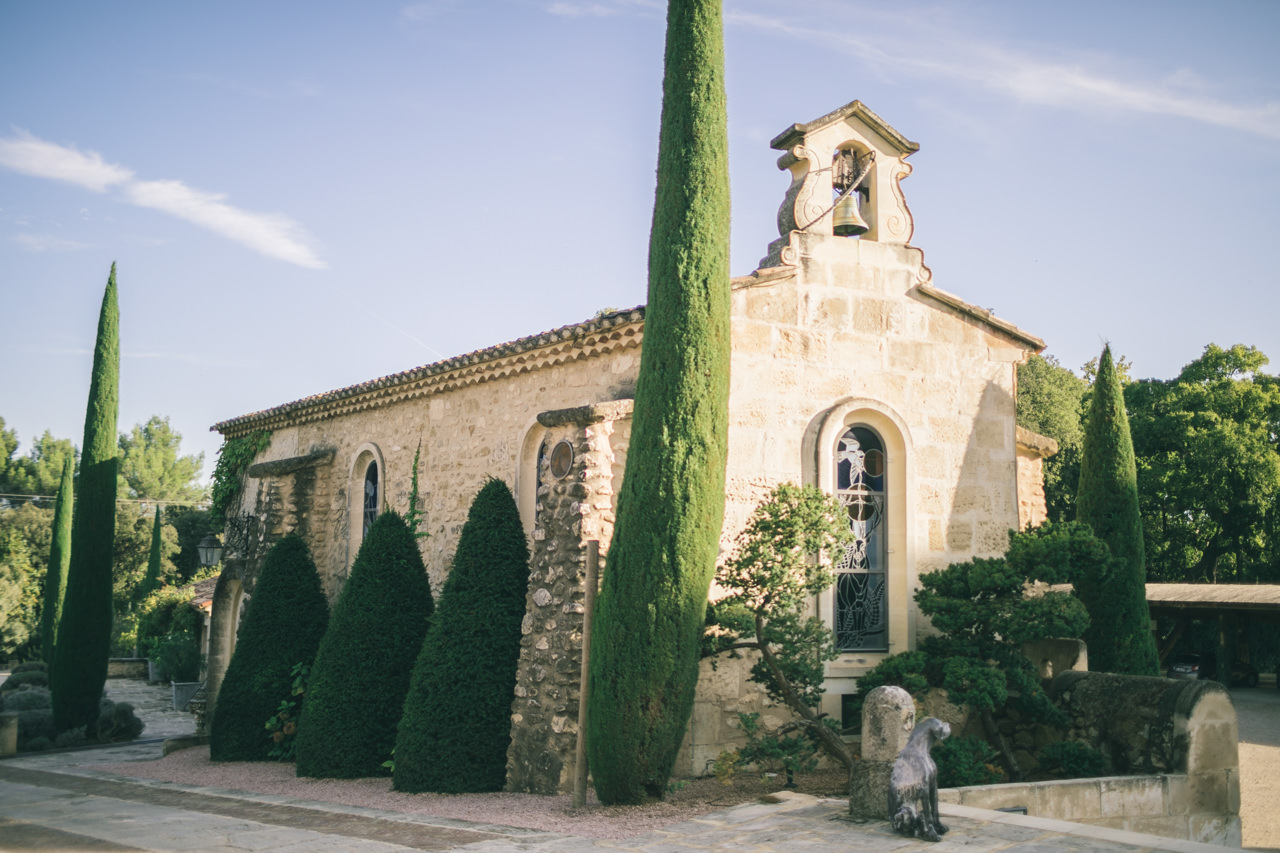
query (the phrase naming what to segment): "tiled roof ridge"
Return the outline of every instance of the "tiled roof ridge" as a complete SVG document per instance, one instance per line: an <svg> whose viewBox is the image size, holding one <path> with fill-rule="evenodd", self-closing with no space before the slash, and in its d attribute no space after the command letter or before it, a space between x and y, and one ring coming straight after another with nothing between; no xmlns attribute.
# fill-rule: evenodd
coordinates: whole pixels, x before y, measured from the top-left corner
<svg viewBox="0 0 1280 853"><path fill-rule="evenodd" d="M460 369L482 364L559 343L582 338L613 328L641 323L644 316L644 305L610 312L580 323L567 325L514 340L334 390L301 398L287 403L220 422L211 427L209 431L243 433L251 425L265 422L297 412L426 379Z"/></svg>

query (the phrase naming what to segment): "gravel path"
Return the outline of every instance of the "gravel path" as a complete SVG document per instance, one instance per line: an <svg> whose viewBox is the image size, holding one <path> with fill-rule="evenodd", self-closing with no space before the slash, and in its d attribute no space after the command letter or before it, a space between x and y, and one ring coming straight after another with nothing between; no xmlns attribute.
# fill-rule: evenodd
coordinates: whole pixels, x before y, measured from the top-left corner
<svg viewBox="0 0 1280 853"><path fill-rule="evenodd" d="M1240 745L1242 843L1244 847L1258 849L1280 849L1280 767L1280 691L1273 686L1265 685L1254 689L1240 688L1232 690L1232 697L1237 711Z"/></svg>
<svg viewBox="0 0 1280 853"><path fill-rule="evenodd" d="M775 780L767 783L743 774L727 787L712 778L693 780L669 793L664 801L637 807L605 807L589 794L587 807L572 809L571 797L507 793L447 795L437 794L407 794L391 791L391 779L324 780L296 778L293 764L264 763L210 762L207 746L179 751L157 761L91 765L87 769L125 776L155 779L186 785L223 788L285 797L549 831L596 839L624 839L755 799L781 787ZM834 797L847 784L844 772L807 774L799 779L799 792Z"/></svg>

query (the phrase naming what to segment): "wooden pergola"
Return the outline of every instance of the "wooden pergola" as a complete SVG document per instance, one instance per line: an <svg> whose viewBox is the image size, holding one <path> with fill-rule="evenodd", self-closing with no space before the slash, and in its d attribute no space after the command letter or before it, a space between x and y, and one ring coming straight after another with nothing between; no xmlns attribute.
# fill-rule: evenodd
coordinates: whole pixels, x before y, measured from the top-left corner
<svg viewBox="0 0 1280 853"><path fill-rule="evenodd" d="M1167 637L1158 639L1161 666L1176 646L1187 626L1192 620L1216 620L1219 626L1219 647L1225 647L1227 639L1234 631L1236 638L1236 656L1241 660L1249 662L1248 627L1251 621L1280 621L1280 585L1244 584L1170 584L1148 583L1146 587L1146 595L1152 620L1162 617L1172 618L1176 624Z"/></svg>

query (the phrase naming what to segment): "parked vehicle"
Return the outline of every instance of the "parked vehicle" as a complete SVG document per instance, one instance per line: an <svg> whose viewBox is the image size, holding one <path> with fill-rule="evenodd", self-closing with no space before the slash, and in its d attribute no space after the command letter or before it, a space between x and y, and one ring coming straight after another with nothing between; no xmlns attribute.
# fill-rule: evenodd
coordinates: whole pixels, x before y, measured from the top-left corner
<svg viewBox="0 0 1280 853"><path fill-rule="evenodd" d="M1167 678L1184 679L1216 679L1216 661L1213 656L1190 653L1182 653L1174 657L1167 666L1166 674ZM1237 660L1232 663L1230 678L1230 686L1256 687L1259 681L1259 674L1256 668L1245 662ZM1280 667L1278 667L1278 677L1280 677Z"/></svg>

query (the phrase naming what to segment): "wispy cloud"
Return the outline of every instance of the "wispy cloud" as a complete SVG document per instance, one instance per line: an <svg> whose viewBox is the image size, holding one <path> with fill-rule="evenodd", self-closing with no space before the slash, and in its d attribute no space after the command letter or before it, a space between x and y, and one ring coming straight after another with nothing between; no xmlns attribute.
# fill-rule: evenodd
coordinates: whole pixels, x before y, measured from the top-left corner
<svg viewBox="0 0 1280 853"><path fill-rule="evenodd" d="M103 192L111 186L128 181L133 177L133 172L127 168L107 163L95 152L82 152L74 146L62 146L41 140L23 130L15 128L15 135L10 138L0 138L0 166L25 174L67 182L98 192Z"/></svg>
<svg viewBox="0 0 1280 853"><path fill-rule="evenodd" d="M283 214L246 211L228 204L226 195L199 190L176 180L143 181L135 179L133 170L105 162L99 154L44 141L23 130L16 130L13 137L0 139L0 166L24 174L68 182L100 193L114 186L120 200L138 206L160 211L185 220L268 256L311 269L323 269L326 265L317 255L312 238L300 224ZM22 235L17 239L33 251L66 251L80 246L45 235Z"/></svg>
<svg viewBox="0 0 1280 853"><path fill-rule="evenodd" d="M872 15L859 15L857 34L834 27L815 28L797 18L731 10L724 15L728 24L771 32L854 56L879 73L906 74L946 80L986 90L1023 103L1089 112L1116 111L1178 117L1280 140L1280 103L1242 104L1212 94L1210 85L1189 69L1177 69L1161 75L1148 74L1145 80L1132 67L1119 74L1107 67L1121 62L1094 55L1048 59L987 41L962 27L944 28L918 21L912 27L903 27L901 20L879 21Z"/></svg>
<svg viewBox="0 0 1280 853"><path fill-rule="evenodd" d="M224 203L226 195L205 192L188 187L182 181L135 181L124 188L126 200L135 205L158 210L193 223L264 254L308 268L320 269L325 267L309 245L310 238L299 224L283 214L248 212Z"/></svg>
<svg viewBox="0 0 1280 853"><path fill-rule="evenodd" d="M60 238L51 234L29 234L25 233L14 236L13 240L26 250L37 253L46 252L67 252L78 251L95 247L90 244L82 243Z"/></svg>

